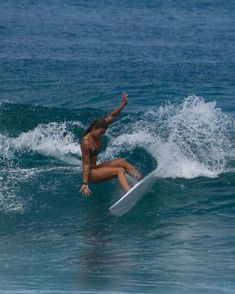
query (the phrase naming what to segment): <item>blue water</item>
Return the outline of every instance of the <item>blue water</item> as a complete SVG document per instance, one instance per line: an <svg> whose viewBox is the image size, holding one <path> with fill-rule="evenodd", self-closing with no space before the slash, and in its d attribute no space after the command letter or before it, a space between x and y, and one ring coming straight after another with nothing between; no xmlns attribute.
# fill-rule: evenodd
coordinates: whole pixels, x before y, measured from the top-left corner
<svg viewBox="0 0 235 294"><path fill-rule="evenodd" d="M235 139L234 129L235 107L235 1L158 1L77 1L73 0L55 1L0 1L0 225L0 293L42 294L93 293L111 294L126 293L196 293L235 293ZM93 195L88 200L79 194L82 172L79 137L92 120L109 113L120 101L120 93L125 89L129 94L129 102L117 120L111 125L103 139L104 148L99 156L99 162L123 156L145 175L156 169L156 177L145 195L130 212L120 218L111 215L108 209L123 193L116 180L90 186Z"/></svg>

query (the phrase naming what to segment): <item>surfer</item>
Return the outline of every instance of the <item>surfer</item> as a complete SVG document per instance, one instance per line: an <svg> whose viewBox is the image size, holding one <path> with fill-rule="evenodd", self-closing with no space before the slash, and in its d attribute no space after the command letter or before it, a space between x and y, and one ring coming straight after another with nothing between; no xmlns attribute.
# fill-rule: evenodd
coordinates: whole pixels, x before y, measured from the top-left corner
<svg viewBox="0 0 235 294"><path fill-rule="evenodd" d="M125 174L126 172L134 177L138 180L142 179L141 178L141 174L129 163L123 158L114 159L98 164L96 162L98 153L101 146L101 138L105 133L109 125L118 115L121 111L126 105L128 101L128 95L125 91L122 95L122 103L118 106L106 117L95 120L84 132L80 141L82 153L83 178L83 182L80 191L84 196L88 196L92 193L88 185L89 182L93 183L97 183L102 181L111 179L118 178L119 182L122 187L126 192L130 190L130 187Z"/></svg>

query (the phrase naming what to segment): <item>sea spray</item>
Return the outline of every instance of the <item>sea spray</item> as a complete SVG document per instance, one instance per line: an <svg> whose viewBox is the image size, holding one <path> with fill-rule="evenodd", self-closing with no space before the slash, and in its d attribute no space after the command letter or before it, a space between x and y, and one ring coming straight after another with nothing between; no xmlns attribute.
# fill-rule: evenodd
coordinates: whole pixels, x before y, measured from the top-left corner
<svg viewBox="0 0 235 294"><path fill-rule="evenodd" d="M161 177L177 177L192 178L200 176L214 177L228 170L233 151L231 140L231 119L229 115L224 113L217 106L215 101L211 102L206 101L201 97L190 95L179 104L167 103L159 107L151 107L144 112L134 113L123 117L111 124L106 135L108 142L106 150L99 155L98 161L109 160L118 157L124 153L127 159L133 150L139 148L150 154L157 164L157 174ZM22 132L17 138L0 135L0 155L5 163L11 159L18 156L22 153L38 153L46 157L51 157L67 164L76 165L81 167L81 151L79 143L79 137L75 136L70 129L71 125L76 124L82 133L84 126L80 121L65 122L51 122L47 124L40 124L35 128L27 132ZM141 163L143 170L148 162ZM138 157L134 160L138 161Z"/></svg>
<svg viewBox="0 0 235 294"><path fill-rule="evenodd" d="M132 113L120 117L111 124L103 140L104 150L98 155L98 163L123 156L128 160L132 155L132 162L140 167L141 174L145 174L150 169L148 159L142 160L144 152L157 164L156 176L175 178L179 177L186 178L193 178L201 176L215 177L222 173L231 171L231 162L234 158L234 148L232 144L233 128L231 127L234 123L229 115L224 113L217 107L216 102L207 102L203 98L192 95L186 98L180 103L167 103L159 107L153 106L144 112ZM79 141L80 135L85 127L80 121L64 121L58 122L40 123L31 130L21 132L15 137L8 136L4 133L0 134L0 154L1 162L0 179L1 183L0 196L0 210L8 212L12 211L23 212L30 207L29 195L25 200L20 187L36 182L44 175L51 175L51 179L42 189L51 191L53 184L53 173L58 173L64 178L67 173L75 173L75 183L70 185L77 185L82 175L82 157ZM78 131L74 132L74 125Z"/></svg>
<svg viewBox="0 0 235 294"><path fill-rule="evenodd" d="M60 123L52 122L48 124L39 124L36 128L31 131L23 132L16 138L0 135L0 149L1 157L10 160L14 156L15 152L24 153L30 152L32 151L41 154L45 156L50 156L65 162L69 164L78 165L80 164L80 160L75 157L72 157L71 154L79 155L81 158L81 152L79 144L75 139L74 135L68 130L68 126L76 122L64 122ZM83 124L77 123L80 127Z"/></svg>
<svg viewBox="0 0 235 294"><path fill-rule="evenodd" d="M123 133L118 136L112 138L111 145L107 150L108 154L125 149L127 151L137 147L142 147L155 158L158 165L156 174L161 177L177 177L192 178L200 176L214 177L228 170L228 164L231 159L233 154L231 140L231 118L217 107L216 102L207 102L201 97L191 95L184 99L183 103L177 104L168 103L158 108L154 107L151 108L123 129Z"/></svg>

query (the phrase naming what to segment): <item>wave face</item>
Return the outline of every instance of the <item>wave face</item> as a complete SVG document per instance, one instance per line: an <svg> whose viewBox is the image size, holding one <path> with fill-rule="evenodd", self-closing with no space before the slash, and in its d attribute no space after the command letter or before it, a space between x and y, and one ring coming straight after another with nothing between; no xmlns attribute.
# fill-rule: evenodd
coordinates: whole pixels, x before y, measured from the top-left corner
<svg viewBox="0 0 235 294"><path fill-rule="evenodd" d="M85 127L94 119L105 114L95 109L68 110L3 102L0 107L0 223L1 281L0 290L20 294L30 287L34 289L29 293L38 293L45 286L45 293L76 293L81 290L85 293L114 293L113 288L123 293L156 293L194 293L233 293L234 277L234 191L235 187L234 168L234 118L221 110L214 101L208 102L202 97L191 95L176 103L169 103L149 108L144 112L123 113L119 118L111 124L103 139L103 147L98 158L99 162L123 156L145 175L154 169L156 177L134 208L120 219L110 214L108 208L124 193L116 180L108 181L95 185L90 185L92 196L88 198L81 197L79 193L82 176L82 165L79 139ZM12 272L16 273L12 284Z"/></svg>
<svg viewBox="0 0 235 294"><path fill-rule="evenodd" d="M138 167L145 176L151 169L156 169L156 178L175 178L191 179L199 177L205 177L214 178L224 173L233 172L234 149L233 143L233 120L229 115L224 113L217 107L216 102L206 102L203 98L192 95L177 104L167 103L159 107L151 107L145 113L140 112L124 115L110 126L104 138L104 147L99 157L99 161L109 160L118 157L125 157ZM79 142L79 138L87 123L87 113L83 116L83 112L75 114L80 119L71 119L69 111L61 117L59 111L38 107L25 106L24 117L23 121L19 123L18 119L21 115L22 107L15 104L3 103L1 107L1 119L3 127L0 136L0 146L2 190L1 203L2 210L21 210L20 200L17 196L17 187L27 179L57 169L61 174L75 170L80 179L82 175L81 160L81 152ZM45 113L47 122L42 121L41 110ZM54 117L55 121L50 121L50 116ZM89 116L93 117L95 113L90 112ZM12 117L8 115L12 112ZM29 128L31 123L33 127Z"/></svg>

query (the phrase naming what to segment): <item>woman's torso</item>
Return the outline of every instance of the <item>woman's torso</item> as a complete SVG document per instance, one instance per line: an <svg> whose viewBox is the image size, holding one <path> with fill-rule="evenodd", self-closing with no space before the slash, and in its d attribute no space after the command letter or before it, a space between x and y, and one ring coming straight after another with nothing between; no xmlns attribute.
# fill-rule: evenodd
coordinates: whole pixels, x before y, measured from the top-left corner
<svg viewBox="0 0 235 294"><path fill-rule="evenodd" d="M82 142L85 140L89 142L90 152L90 167L96 167L96 162L99 151L99 150L102 144L100 139L98 142L98 140L96 141L92 138L91 138L90 134L88 134L83 137Z"/></svg>

